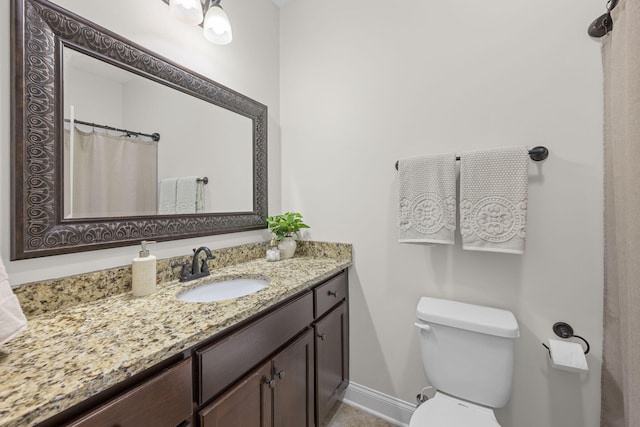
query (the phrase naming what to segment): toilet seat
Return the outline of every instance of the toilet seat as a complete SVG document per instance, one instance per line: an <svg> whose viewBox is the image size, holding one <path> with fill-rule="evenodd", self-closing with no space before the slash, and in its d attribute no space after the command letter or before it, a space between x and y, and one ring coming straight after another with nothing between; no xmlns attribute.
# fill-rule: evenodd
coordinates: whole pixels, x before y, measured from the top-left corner
<svg viewBox="0 0 640 427"><path fill-rule="evenodd" d="M501 427L495 418L493 411L489 408L466 402L438 392L434 398L430 399L417 408L410 420L409 427Z"/></svg>

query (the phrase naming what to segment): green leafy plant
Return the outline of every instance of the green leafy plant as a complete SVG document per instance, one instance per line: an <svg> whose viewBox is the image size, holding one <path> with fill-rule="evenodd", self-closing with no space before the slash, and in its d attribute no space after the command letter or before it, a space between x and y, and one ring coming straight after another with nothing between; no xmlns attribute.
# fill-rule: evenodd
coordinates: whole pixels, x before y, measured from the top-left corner
<svg viewBox="0 0 640 427"><path fill-rule="evenodd" d="M311 228L302 221L302 215L297 212L288 212L282 215L270 216L267 219L267 223L272 232L278 240L282 240L285 237L291 237L295 236L299 237L299 233L300 229Z"/></svg>

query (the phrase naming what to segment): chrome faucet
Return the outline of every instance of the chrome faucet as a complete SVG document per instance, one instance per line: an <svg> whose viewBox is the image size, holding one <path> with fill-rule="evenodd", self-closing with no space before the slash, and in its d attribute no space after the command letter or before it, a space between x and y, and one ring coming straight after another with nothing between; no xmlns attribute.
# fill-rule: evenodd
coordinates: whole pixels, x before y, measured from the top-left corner
<svg viewBox="0 0 640 427"><path fill-rule="evenodd" d="M207 261L215 258L208 247L200 247L197 249L193 249L193 258L190 267L188 263L183 263L181 275L179 282L184 282L208 276L210 275L209 269ZM201 252L204 252L206 256L199 266L199 256Z"/></svg>

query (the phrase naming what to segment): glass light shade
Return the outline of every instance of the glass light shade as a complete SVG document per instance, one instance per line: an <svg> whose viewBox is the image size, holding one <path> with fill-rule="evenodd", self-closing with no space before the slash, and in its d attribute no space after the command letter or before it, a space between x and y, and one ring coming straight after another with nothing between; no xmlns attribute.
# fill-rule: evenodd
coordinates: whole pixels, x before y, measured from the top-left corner
<svg viewBox="0 0 640 427"><path fill-rule="evenodd" d="M230 43L232 39L232 34L230 22L227 15L220 6L213 6L208 11L205 17L203 26L204 30L204 37L209 41L215 44L220 44L222 45Z"/></svg>
<svg viewBox="0 0 640 427"><path fill-rule="evenodd" d="M181 21L191 25L199 25L203 20L203 8L200 0L170 0L169 4L170 8L170 13L176 18Z"/></svg>

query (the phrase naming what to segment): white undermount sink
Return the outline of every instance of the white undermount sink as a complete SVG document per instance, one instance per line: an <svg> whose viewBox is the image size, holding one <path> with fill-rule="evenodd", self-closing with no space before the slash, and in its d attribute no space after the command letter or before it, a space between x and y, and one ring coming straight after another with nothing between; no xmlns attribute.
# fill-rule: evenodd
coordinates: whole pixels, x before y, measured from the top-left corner
<svg viewBox="0 0 640 427"><path fill-rule="evenodd" d="M186 302L211 302L232 299L251 294L267 287L268 281L264 279L245 278L241 278L207 283L177 295L178 300Z"/></svg>

